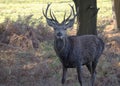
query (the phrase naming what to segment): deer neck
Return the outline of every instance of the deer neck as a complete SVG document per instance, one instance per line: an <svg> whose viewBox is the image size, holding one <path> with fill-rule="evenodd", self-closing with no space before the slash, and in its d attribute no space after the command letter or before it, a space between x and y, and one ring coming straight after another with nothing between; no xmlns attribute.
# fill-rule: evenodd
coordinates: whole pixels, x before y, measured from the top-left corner
<svg viewBox="0 0 120 86"><path fill-rule="evenodd" d="M66 38L60 39L55 38L54 42L54 46L55 50L57 53L58 54L63 54L65 51L67 54L68 50L68 47L70 47L70 43L68 37L64 37Z"/></svg>

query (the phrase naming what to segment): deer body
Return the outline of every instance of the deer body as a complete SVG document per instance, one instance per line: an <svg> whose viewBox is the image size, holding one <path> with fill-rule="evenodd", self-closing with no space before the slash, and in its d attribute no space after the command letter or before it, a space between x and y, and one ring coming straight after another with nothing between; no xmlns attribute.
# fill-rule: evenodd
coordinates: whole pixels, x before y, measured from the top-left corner
<svg viewBox="0 0 120 86"><path fill-rule="evenodd" d="M46 9L46 12L43 11L43 14L45 17L49 26L53 27L54 31L54 37L55 35L54 42L54 47L55 51L61 62L63 66L62 85L63 84L64 84L66 77L67 68L76 68L77 70L78 78L80 85L81 86L83 86L82 82L81 73L81 67L82 65L86 65L88 69L91 74L91 86L95 86L94 85L96 70L95 71L99 58L101 55L104 49L104 42L98 37L94 35L90 35L76 36L68 36L66 32L67 29L73 26L76 14L75 16L75 14L73 6L70 5L72 9L72 10L68 18L65 18L66 13L64 16L64 19L62 23L59 23L54 15L50 10L50 18L47 17L47 15L48 9L50 5L49 3ZM73 18L70 18L72 14L73 14Z"/></svg>
<svg viewBox="0 0 120 86"><path fill-rule="evenodd" d="M104 46L103 42L96 36L92 35L85 35L83 36L72 36L64 38L63 40L59 39L55 39L56 42L54 42L54 47L57 54L60 58L60 60L62 63L64 67L69 68L73 68L77 67L78 62L80 62L82 66L83 65L89 63L93 61L97 61L98 60L100 55L101 55L103 49L104 48L100 46L102 45Z"/></svg>

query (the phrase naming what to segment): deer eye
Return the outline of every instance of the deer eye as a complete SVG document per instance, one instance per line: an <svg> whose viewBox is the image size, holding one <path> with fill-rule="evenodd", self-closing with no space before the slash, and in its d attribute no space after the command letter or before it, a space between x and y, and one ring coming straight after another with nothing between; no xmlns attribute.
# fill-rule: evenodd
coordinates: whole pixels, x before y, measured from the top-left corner
<svg viewBox="0 0 120 86"><path fill-rule="evenodd" d="M57 28L54 28L55 31Z"/></svg>
<svg viewBox="0 0 120 86"><path fill-rule="evenodd" d="M64 30L67 30L67 28L64 28Z"/></svg>

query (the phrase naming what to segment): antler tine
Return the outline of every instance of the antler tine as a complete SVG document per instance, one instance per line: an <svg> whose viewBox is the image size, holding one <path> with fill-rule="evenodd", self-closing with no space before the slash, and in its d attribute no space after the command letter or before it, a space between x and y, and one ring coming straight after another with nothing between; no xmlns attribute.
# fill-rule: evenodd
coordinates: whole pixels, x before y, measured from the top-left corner
<svg viewBox="0 0 120 86"><path fill-rule="evenodd" d="M66 13L64 16L64 21L61 23L65 25L65 28L71 28L73 26L76 15L74 9L74 7L69 4L71 8L71 11L69 16L65 19L65 17ZM71 19L72 14L73 16Z"/></svg>
<svg viewBox="0 0 120 86"><path fill-rule="evenodd" d="M45 12L44 14L44 9L42 9L42 12L45 17L46 17Z"/></svg>
<svg viewBox="0 0 120 86"><path fill-rule="evenodd" d="M52 18L48 18L47 16L49 7L50 7L51 3L49 5L48 3L45 13L43 9L42 12L43 10L43 16L44 14L45 18L56 22L57 23L58 23L57 19L54 14L51 10L50 8L50 17Z"/></svg>
<svg viewBox="0 0 120 86"><path fill-rule="evenodd" d="M66 10L64 16L63 21L65 21L66 14Z"/></svg>
<svg viewBox="0 0 120 86"><path fill-rule="evenodd" d="M64 19L62 23L64 23L68 21L72 14L72 11L71 11L69 16L65 19L66 13L65 11Z"/></svg>
<svg viewBox="0 0 120 86"><path fill-rule="evenodd" d="M43 10L43 14L48 20L47 16L47 13L49 8L51 4L50 2L47 6L45 13L43 9L42 12Z"/></svg>
<svg viewBox="0 0 120 86"><path fill-rule="evenodd" d="M51 8L49 12L50 12L49 17L50 15L50 18L47 16L49 7L50 7L51 3L49 5L48 3L45 13L43 9L42 12L43 10L43 15L44 15L49 26L56 27L56 24L60 24L59 23L56 18L54 14L52 13Z"/></svg>
<svg viewBox="0 0 120 86"><path fill-rule="evenodd" d="M69 4L72 9L71 8L71 12L67 19L65 20L66 21L62 23L65 23L68 21L70 21L74 20L76 16L74 8L71 4ZM70 19L70 18L73 13L73 18Z"/></svg>
<svg viewBox="0 0 120 86"><path fill-rule="evenodd" d="M74 8L71 4L69 4L72 9L74 17L76 16Z"/></svg>
<svg viewBox="0 0 120 86"><path fill-rule="evenodd" d="M53 20L54 19L52 13L51 8L50 10L50 16Z"/></svg>
<svg viewBox="0 0 120 86"><path fill-rule="evenodd" d="M58 23L57 19L54 14L51 10L50 8L50 15L52 19Z"/></svg>
<svg viewBox="0 0 120 86"><path fill-rule="evenodd" d="M65 19L66 13L65 13L63 22L61 23L66 23L67 21L72 20L76 17L75 11L73 6L70 4L69 4L71 8L72 8L69 16ZM70 18L73 13L73 18L71 19Z"/></svg>
<svg viewBox="0 0 120 86"><path fill-rule="evenodd" d="M57 18L55 16L53 12L53 16L57 22L58 22Z"/></svg>
<svg viewBox="0 0 120 86"><path fill-rule="evenodd" d="M72 12L71 10L69 17L68 15L68 19L67 17L65 21L68 21L72 14Z"/></svg>

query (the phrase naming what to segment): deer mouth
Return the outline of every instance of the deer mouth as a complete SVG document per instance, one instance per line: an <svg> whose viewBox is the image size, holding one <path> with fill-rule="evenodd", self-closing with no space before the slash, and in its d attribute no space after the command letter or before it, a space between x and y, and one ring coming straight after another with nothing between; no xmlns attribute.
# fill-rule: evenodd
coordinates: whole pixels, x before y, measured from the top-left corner
<svg viewBox="0 0 120 86"><path fill-rule="evenodd" d="M58 40L59 39L63 39L65 37L61 36L56 36Z"/></svg>
<svg viewBox="0 0 120 86"><path fill-rule="evenodd" d="M63 39L64 37L64 35L60 32L56 33L57 40L58 39Z"/></svg>

